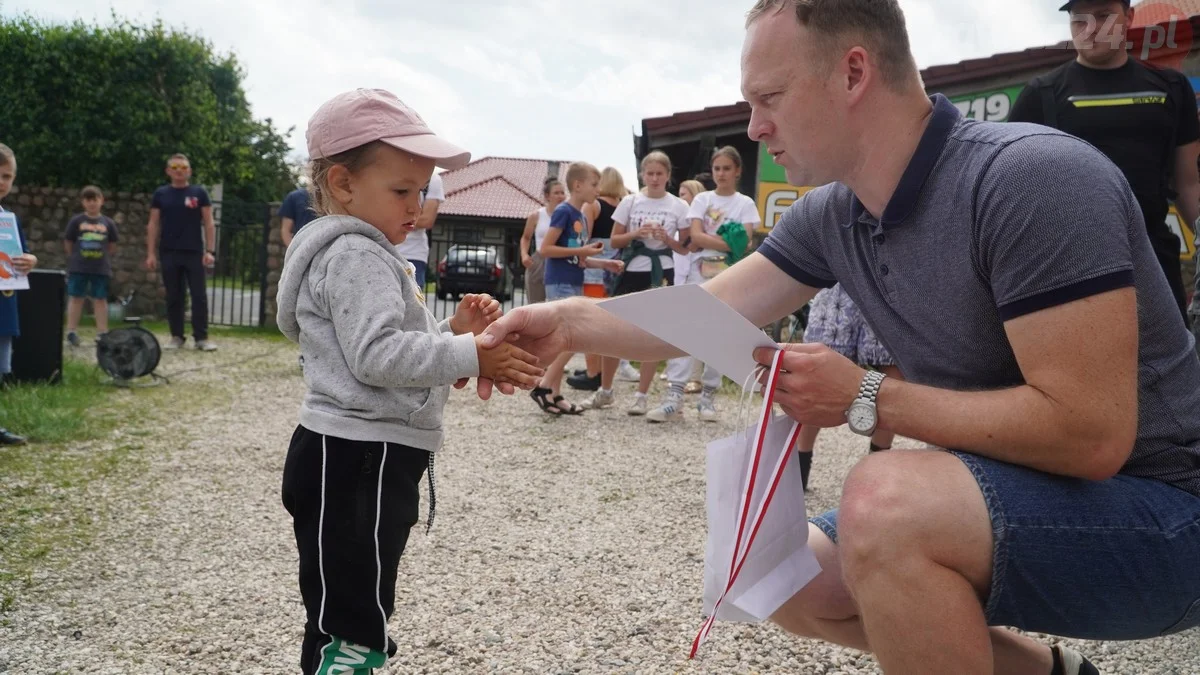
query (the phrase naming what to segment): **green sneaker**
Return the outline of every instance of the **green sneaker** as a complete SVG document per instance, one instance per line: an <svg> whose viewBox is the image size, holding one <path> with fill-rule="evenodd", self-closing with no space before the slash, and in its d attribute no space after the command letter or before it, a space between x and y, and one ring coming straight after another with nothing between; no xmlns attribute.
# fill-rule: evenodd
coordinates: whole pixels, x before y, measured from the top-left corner
<svg viewBox="0 0 1200 675"><path fill-rule="evenodd" d="M330 643L323 648L320 653L320 660L315 671L316 675L371 675L375 669L383 667L387 659L387 655L364 646L353 644L339 638L333 637Z"/></svg>

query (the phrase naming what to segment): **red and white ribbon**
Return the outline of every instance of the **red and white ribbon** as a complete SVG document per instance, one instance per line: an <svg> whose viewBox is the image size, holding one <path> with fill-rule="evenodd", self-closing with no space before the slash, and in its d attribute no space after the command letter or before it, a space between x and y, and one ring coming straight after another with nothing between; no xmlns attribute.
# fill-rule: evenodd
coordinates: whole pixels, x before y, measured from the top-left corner
<svg viewBox="0 0 1200 675"><path fill-rule="evenodd" d="M717 600L693 642L689 658L694 658L714 626L719 606L734 585L747 558L789 460L799 435L800 425L795 422L788 435L785 450L780 455L770 477L770 485L749 523L749 531L747 535L747 519L761 461L767 429L770 422L777 380L781 369L783 350L778 350L774 356L765 387L763 408L755 435L754 450L745 488L740 500L738 529L726 587Z"/></svg>

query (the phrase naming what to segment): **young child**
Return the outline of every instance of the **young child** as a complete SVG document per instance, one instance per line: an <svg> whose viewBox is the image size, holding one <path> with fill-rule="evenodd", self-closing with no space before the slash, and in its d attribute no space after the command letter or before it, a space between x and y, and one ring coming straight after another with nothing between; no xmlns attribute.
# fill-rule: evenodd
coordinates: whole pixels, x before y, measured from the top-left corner
<svg viewBox="0 0 1200 675"><path fill-rule="evenodd" d="M80 341L77 331L83 308L85 298L91 298L97 329L97 340L108 331L108 294L111 275L111 256L115 255L118 233L116 222L100 213L105 199L100 189L94 186L87 186L79 193L84 213L76 215L69 221L64 236L64 247L68 260L68 283L67 340L73 346L80 346Z"/></svg>
<svg viewBox="0 0 1200 675"><path fill-rule="evenodd" d="M674 261L672 253L687 254L687 249L677 238L677 231L688 228L688 205L681 199L667 192L666 187L672 169L669 157L661 151L654 151L647 154L641 161L641 175L647 193L629 195L620 202L613 215L612 246L621 250L626 269L616 281L613 296L632 294L672 283L674 275ZM613 384L619 361L615 358L605 357L602 364L600 389L580 404L586 409L611 407L614 403ZM640 365L639 385L632 403L626 412L631 415L645 415L647 411L647 395L657 368L657 362L643 361Z"/></svg>
<svg viewBox="0 0 1200 675"><path fill-rule="evenodd" d="M692 265L686 276L677 274L677 284L696 284L704 282L711 273L703 262L705 258L729 258L738 259L745 255L747 246L756 225L761 222L754 200L736 190L742 171L742 159L739 152L730 145L714 151L710 166L716 189L694 196L688 215L691 223L692 249L703 249L691 255ZM659 422L678 419L682 416L682 401L686 385L691 373L693 361L692 357L681 357L668 362L667 372L670 388L662 405L647 415L648 420ZM700 420L711 422L718 421L715 405L715 392L722 380L720 373L706 365L701 378L702 390L697 407ZM739 250L731 250L729 242L739 240L738 234L744 237Z"/></svg>
<svg viewBox="0 0 1200 675"><path fill-rule="evenodd" d="M13 339L19 335L19 319L16 292L10 290L0 291L0 386L6 383L11 374ZM17 165L14 152L8 146L0 143L0 200L4 199L10 192L17 173ZM27 274L37 265L37 258L28 252L28 247L23 233L19 233L21 249L24 253L12 259L12 266L18 273ZM27 439L0 427L0 445L20 445L25 443ZM6 211L1 205L0 212Z"/></svg>
<svg viewBox="0 0 1200 675"><path fill-rule="evenodd" d="M393 609L398 563L418 514L420 479L428 468L430 489L429 526L435 514L434 454L443 442L442 412L451 384L476 375L529 390L542 373L534 357L508 344L500 350L479 348L479 334L500 315L500 303L485 295L467 295L452 318L438 324L427 308L412 265L398 254L395 246L413 231L419 212L418 192L429 182L436 164L450 169L466 165L470 154L434 135L415 111L387 91L360 89L339 95L322 105L310 120L307 132L310 184L318 217L297 233L287 251L278 294L278 324L285 335L300 345L308 388L288 452L283 475L282 502L292 517L299 554L299 587L308 614L300 661L304 674L366 672L381 667L397 649L386 628Z"/></svg>
<svg viewBox="0 0 1200 675"><path fill-rule="evenodd" d="M625 268L620 260L592 258L604 252L604 244L599 241L589 244L589 221L582 211L584 205L597 200L601 175L595 166L585 162L576 162L569 166L565 177L570 198L557 207L552 215L550 225L539 252L546 261L544 277L546 300L551 301L583 295L584 269L597 268L619 273ZM549 365L542 379L530 395L544 412L555 415L582 413L582 408L565 400L560 391L565 365L573 357L573 352L563 352Z"/></svg>

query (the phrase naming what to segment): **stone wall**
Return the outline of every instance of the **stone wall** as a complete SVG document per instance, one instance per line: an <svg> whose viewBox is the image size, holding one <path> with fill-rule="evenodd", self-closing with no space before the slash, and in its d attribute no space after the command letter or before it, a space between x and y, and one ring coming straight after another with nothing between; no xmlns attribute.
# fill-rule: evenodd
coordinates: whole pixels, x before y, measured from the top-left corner
<svg viewBox="0 0 1200 675"><path fill-rule="evenodd" d="M264 320L267 325L276 326L277 303L276 298L286 248L283 244L280 232L280 221L278 213L281 203L272 203L270 209L270 239L267 249L267 285L266 296L262 300L265 304L265 313Z"/></svg>
<svg viewBox="0 0 1200 675"><path fill-rule="evenodd" d="M142 193L106 192L102 213L117 222L120 237L117 253L112 261L113 275L110 290L110 301L122 298L132 290L135 295L127 311L148 318L165 318L165 294L159 273L143 269L146 252L146 229L152 195ZM48 188L17 185L4 202L4 206L16 214L32 252L39 258L39 268L65 270L67 260L62 240L68 220L74 215L82 212L78 188ZM278 230L278 203L271 206L271 242L268 248L268 283L266 321L273 325L275 318L275 295L283 258L283 249Z"/></svg>

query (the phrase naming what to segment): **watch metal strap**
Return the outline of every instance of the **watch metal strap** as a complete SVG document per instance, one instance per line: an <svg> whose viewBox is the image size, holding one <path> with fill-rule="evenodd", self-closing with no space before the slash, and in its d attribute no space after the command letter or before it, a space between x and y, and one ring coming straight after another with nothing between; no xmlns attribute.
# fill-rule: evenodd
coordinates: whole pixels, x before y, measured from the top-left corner
<svg viewBox="0 0 1200 675"><path fill-rule="evenodd" d="M867 371L861 382L858 398L864 400L874 403L885 375L877 371Z"/></svg>

